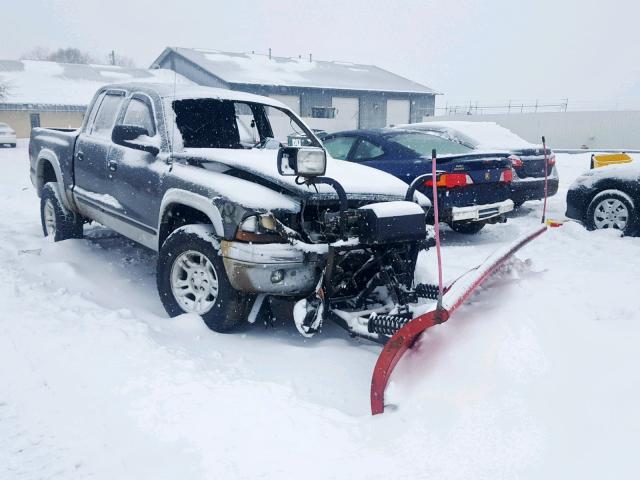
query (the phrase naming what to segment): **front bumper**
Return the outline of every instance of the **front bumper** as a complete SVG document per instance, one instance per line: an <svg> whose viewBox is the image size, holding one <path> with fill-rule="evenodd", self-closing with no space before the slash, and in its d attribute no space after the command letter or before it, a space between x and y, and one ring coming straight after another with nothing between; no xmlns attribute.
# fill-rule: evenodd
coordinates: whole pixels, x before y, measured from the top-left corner
<svg viewBox="0 0 640 480"><path fill-rule="evenodd" d="M232 241L221 241L221 248L224 264L229 281L235 289L245 292L287 296L305 296L313 292L318 283L325 263L326 255L318 245L264 244L257 244Z"/></svg>
<svg viewBox="0 0 640 480"><path fill-rule="evenodd" d="M523 179L515 180L511 184L511 197L516 204L520 204L530 200L538 200L543 199L545 195L544 190L544 178L527 178ZM558 177L548 177L548 197L555 195L557 193L559 185L559 181Z"/></svg>
<svg viewBox="0 0 640 480"><path fill-rule="evenodd" d="M588 206L590 201L596 192L595 190L581 186L569 189L567 193L566 201L567 207L565 215L569 218L583 223Z"/></svg>
<svg viewBox="0 0 640 480"><path fill-rule="evenodd" d="M14 145L17 143L17 139L15 135L4 135L0 134L0 145L3 144L10 144Z"/></svg>
<svg viewBox="0 0 640 480"><path fill-rule="evenodd" d="M454 207L452 208L450 217L452 222L465 221L483 221L506 213L514 209L514 202L509 199L501 202L490 204L468 206L466 207Z"/></svg>

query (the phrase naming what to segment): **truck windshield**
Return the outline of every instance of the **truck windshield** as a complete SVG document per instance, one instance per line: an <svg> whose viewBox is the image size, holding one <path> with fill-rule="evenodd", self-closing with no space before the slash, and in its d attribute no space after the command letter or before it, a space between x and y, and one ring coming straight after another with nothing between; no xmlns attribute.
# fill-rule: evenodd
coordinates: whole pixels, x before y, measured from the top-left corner
<svg viewBox="0 0 640 480"><path fill-rule="evenodd" d="M254 102L202 98L174 100L171 104L175 117L175 122L178 132L173 132L174 143L182 143L182 148L217 148L232 149L277 148L284 145L295 146L311 145L320 146L317 140L307 127L287 110Z"/></svg>

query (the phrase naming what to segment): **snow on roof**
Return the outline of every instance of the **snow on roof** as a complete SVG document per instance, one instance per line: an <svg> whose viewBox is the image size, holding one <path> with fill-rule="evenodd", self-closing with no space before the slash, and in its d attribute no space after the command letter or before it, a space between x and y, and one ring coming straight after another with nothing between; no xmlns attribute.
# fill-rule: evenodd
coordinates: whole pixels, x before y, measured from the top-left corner
<svg viewBox="0 0 640 480"><path fill-rule="evenodd" d="M279 57L257 54L233 53L214 50L171 47L166 49L153 64L158 66L164 57L174 52L226 82L232 84L241 84L286 86L348 90L398 92L409 93L434 94L438 93L430 88L375 66L333 61L310 61L306 59Z"/></svg>
<svg viewBox="0 0 640 480"><path fill-rule="evenodd" d="M512 150L526 148L535 148L540 147L523 139L508 129L494 122L454 121L429 121L420 123L402 125L398 125L397 128L406 128L420 130L436 130L446 134L453 139L458 139L466 143L472 144L476 149L507 149Z"/></svg>
<svg viewBox="0 0 640 480"><path fill-rule="evenodd" d="M54 62L25 60L21 61L9 60L0 60L0 79L8 84L8 95L4 102L11 103L53 104L66 105L88 105L98 88L107 84L117 82L131 82L140 81L162 83L173 83L175 75L173 71L162 69L127 68L108 65L67 64ZM189 80L177 74L177 82L192 84Z"/></svg>

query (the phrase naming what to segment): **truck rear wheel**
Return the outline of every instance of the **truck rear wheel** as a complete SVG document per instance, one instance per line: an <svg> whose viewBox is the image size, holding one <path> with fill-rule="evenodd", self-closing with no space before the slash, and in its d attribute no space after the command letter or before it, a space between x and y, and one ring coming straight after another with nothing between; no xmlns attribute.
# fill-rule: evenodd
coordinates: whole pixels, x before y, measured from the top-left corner
<svg viewBox="0 0 640 480"><path fill-rule="evenodd" d="M200 315L207 326L213 331L224 332L231 330L246 320L255 296L235 290L228 280L223 262L220 256L218 242L213 233L213 227L206 225L187 225L177 229L166 239L159 252L157 268L157 288L166 311L172 317L187 313L194 313Z"/></svg>
<svg viewBox="0 0 640 480"><path fill-rule="evenodd" d="M82 238L83 234L83 220L81 216L67 209L60 199L56 182L49 182L44 185L41 194L40 210L43 232L45 237L52 237L55 242L73 238Z"/></svg>
<svg viewBox="0 0 640 480"><path fill-rule="evenodd" d="M481 231L485 227L485 222L450 222L448 224L452 230L459 233L466 234L475 234Z"/></svg>

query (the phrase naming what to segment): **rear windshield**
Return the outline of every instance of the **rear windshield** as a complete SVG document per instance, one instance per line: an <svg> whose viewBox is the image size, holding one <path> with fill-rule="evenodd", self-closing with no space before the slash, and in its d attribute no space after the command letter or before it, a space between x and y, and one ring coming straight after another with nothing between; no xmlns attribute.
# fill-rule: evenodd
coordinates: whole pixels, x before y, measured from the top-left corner
<svg viewBox="0 0 640 480"><path fill-rule="evenodd" d="M232 149L277 148L283 145L297 146L310 145L319 146L320 144L310 131L294 116L288 110L251 102L202 98L174 100L171 104L175 117L175 123L180 135L174 135L175 143L181 143L183 148L209 148Z"/></svg>
<svg viewBox="0 0 640 480"><path fill-rule="evenodd" d="M463 154L472 151L472 149L459 143L434 135L418 132L407 132L387 137L388 141L398 144L415 152L421 156L431 156L432 150L436 149L438 155L457 154Z"/></svg>

